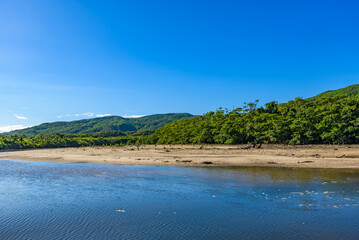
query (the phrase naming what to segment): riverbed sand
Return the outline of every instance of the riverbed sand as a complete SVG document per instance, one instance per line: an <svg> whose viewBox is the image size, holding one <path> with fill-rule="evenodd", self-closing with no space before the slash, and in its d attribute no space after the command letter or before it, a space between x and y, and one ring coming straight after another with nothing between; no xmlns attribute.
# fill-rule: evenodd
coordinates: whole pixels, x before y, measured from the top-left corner
<svg viewBox="0 0 359 240"><path fill-rule="evenodd" d="M197 166L260 166L283 167L324 168L359 168L359 145L303 145L299 146L277 145L262 145L260 149L253 148L247 149L247 145L156 145L148 145L138 148L134 146L110 147L91 147L69 148L39 149L16 151L0 152L0 159L11 159L52 162L66 162L119 164L142 165L174 165Z"/></svg>

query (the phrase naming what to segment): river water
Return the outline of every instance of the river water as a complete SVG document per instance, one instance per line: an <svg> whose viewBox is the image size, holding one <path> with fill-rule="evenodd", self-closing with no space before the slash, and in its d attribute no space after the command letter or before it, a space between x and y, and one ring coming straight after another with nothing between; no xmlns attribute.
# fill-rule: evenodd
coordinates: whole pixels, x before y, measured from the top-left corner
<svg viewBox="0 0 359 240"><path fill-rule="evenodd" d="M212 168L165 166L145 166L107 165L83 163L55 163L0 160L0 239L189 239L359 239L359 172L355 170L304 169L247 167L237 168Z"/></svg>

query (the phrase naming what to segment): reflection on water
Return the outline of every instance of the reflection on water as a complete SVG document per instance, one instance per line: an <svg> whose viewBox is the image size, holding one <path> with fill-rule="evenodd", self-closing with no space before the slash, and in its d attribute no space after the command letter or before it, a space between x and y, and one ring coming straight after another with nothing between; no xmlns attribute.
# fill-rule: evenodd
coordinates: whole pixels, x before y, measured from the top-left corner
<svg viewBox="0 0 359 240"><path fill-rule="evenodd" d="M258 167L224 168L206 168L163 166L137 166L28 162L7 160L0 160L0 239L153 239L172 238L181 239L189 238L200 239L233 239L244 238L267 239L339 239L359 239L359 172L354 170L262 168Z"/></svg>
<svg viewBox="0 0 359 240"><path fill-rule="evenodd" d="M239 172L248 174L254 177L262 177L264 176L274 181L285 181L306 182L310 182L314 180L325 181L331 181L334 179L341 182L357 181L359 177L359 170L355 169L344 169L340 170L336 169L321 169L299 168L289 168L267 167L228 167L223 169L228 169Z"/></svg>

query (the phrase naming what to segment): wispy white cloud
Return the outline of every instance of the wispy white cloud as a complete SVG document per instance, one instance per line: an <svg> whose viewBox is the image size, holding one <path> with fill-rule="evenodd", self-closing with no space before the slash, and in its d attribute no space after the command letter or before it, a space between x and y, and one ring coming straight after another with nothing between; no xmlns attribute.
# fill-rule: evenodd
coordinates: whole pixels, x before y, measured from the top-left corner
<svg viewBox="0 0 359 240"><path fill-rule="evenodd" d="M95 116L95 114L90 112L85 113L72 114L58 115L57 118L72 117L82 117L80 116L90 117Z"/></svg>
<svg viewBox="0 0 359 240"><path fill-rule="evenodd" d="M57 118L70 117L75 115L67 114L66 114L64 115L58 115Z"/></svg>
<svg viewBox="0 0 359 240"><path fill-rule="evenodd" d="M14 130L18 130L30 127L32 126L16 125L10 125L8 126L0 126L0 133L9 132Z"/></svg>
<svg viewBox="0 0 359 240"><path fill-rule="evenodd" d="M91 112L86 112L86 113L70 114L62 115L58 115L57 118L72 117L82 117L80 116L89 117L101 117L110 116L113 114L107 114L109 113L103 114L95 114Z"/></svg>
<svg viewBox="0 0 359 240"><path fill-rule="evenodd" d="M90 117L94 116L94 113L88 112L87 113L77 114L73 115L77 117L81 116L85 116Z"/></svg>
<svg viewBox="0 0 359 240"><path fill-rule="evenodd" d="M111 114L96 114L96 117L102 117L111 116Z"/></svg>
<svg viewBox="0 0 359 240"><path fill-rule="evenodd" d="M27 117L15 114L13 115L18 119L25 120L29 119Z"/></svg>
<svg viewBox="0 0 359 240"><path fill-rule="evenodd" d="M144 115L125 115L121 117L128 118L138 118L146 116Z"/></svg>

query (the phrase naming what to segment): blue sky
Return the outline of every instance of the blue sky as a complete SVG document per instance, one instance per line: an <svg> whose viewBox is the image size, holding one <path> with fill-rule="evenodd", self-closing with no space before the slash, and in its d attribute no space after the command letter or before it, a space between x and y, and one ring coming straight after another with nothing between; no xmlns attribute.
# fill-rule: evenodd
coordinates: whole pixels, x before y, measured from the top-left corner
<svg viewBox="0 0 359 240"><path fill-rule="evenodd" d="M185 112L200 114L222 107L232 108L257 99L263 104L273 100L284 102L297 97L309 97L326 90L339 88L359 83L359 3L355 1L192 1L163 1L51 0L1 0L0 6L0 131L16 127L30 126L45 122L74 120L108 114L126 116L174 112Z"/></svg>

